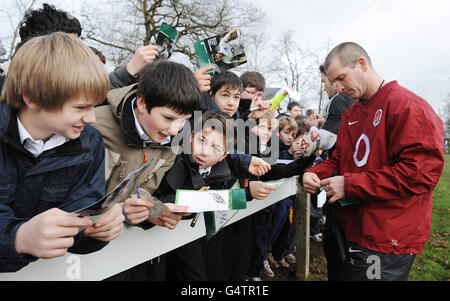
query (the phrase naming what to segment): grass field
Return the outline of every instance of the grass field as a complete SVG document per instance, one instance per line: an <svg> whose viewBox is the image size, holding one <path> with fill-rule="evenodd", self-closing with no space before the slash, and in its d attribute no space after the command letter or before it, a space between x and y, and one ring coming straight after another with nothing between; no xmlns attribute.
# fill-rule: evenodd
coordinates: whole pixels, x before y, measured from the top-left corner
<svg viewBox="0 0 450 301"><path fill-rule="evenodd" d="M444 170L442 175L440 181L434 191L432 222L431 229L431 234L422 254L417 256L408 280L431 281L435 280L444 281L450 281L449 253L450 213L450 155L446 155Z"/></svg>

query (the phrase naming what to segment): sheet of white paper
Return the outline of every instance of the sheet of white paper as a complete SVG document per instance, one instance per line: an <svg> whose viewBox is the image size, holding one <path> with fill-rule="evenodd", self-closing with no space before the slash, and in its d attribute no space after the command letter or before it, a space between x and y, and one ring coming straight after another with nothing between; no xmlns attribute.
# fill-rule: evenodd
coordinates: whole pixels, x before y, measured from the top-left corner
<svg viewBox="0 0 450 301"><path fill-rule="evenodd" d="M188 212L194 212L219 211L228 210L229 198L229 190L210 190L206 191L178 191L177 205L185 205L189 206Z"/></svg>
<svg viewBox="0 0 450 301"><path fill-rule="evenodd" d="M323 190L318 194L317 199L317 208L322 208L325 203L327 199L326 198L326 192L327 191Z"/></svg>

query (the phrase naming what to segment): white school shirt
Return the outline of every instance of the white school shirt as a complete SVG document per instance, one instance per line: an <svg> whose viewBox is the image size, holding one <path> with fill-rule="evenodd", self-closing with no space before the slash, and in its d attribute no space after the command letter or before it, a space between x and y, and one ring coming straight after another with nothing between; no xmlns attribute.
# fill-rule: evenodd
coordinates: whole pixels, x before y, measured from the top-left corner
<svg viewBox="0 0 450 301"><path fill-rule="evenodd" d="M199 174L201 175L205 173L207 173L208 177L211 171L212 167L211 165L210 167L209 167L205 169L200 169L199 167Z"/></svg>

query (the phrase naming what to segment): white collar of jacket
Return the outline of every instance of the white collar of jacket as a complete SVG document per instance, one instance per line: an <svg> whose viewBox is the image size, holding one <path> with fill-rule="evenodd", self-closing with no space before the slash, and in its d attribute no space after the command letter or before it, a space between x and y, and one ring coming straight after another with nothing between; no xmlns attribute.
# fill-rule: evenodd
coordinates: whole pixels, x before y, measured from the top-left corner
<svg viewBox="0 0 450 301"><path fill-rule="evenodd" d="M199 174L201 175L205 173L207 173L209 175L211 172L212 166L209 167L205 169L203 169L199 168Z"/></svg>

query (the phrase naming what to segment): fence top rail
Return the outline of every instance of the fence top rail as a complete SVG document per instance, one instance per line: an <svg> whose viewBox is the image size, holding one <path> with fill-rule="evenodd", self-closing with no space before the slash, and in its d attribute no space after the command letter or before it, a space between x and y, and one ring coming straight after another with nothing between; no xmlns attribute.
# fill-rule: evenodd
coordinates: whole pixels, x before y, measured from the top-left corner
<svg viewBox="0 0 450 301"><path fill-rule="evenodd" d="M190 226L191 220L181 220L174 230L160 227L154 227L148 230L126 225L120 236L101 250L90 254L82 255L68 253L64 256L51 259L40 259L32 263L15 273L0 273L0 281L27 281L32 280L47 281L69 281L78 280L85 281L105 279L146 261L157 257L201 237L206 235L206 230L203 215L201 215L195 227ZM230 224L248 216L276 202L296 193L297 189L297 177L292 177L287 179L285 183L272 192L266 200L254 200L247 203L247 209L241 210L234 217Z"/></svg>

